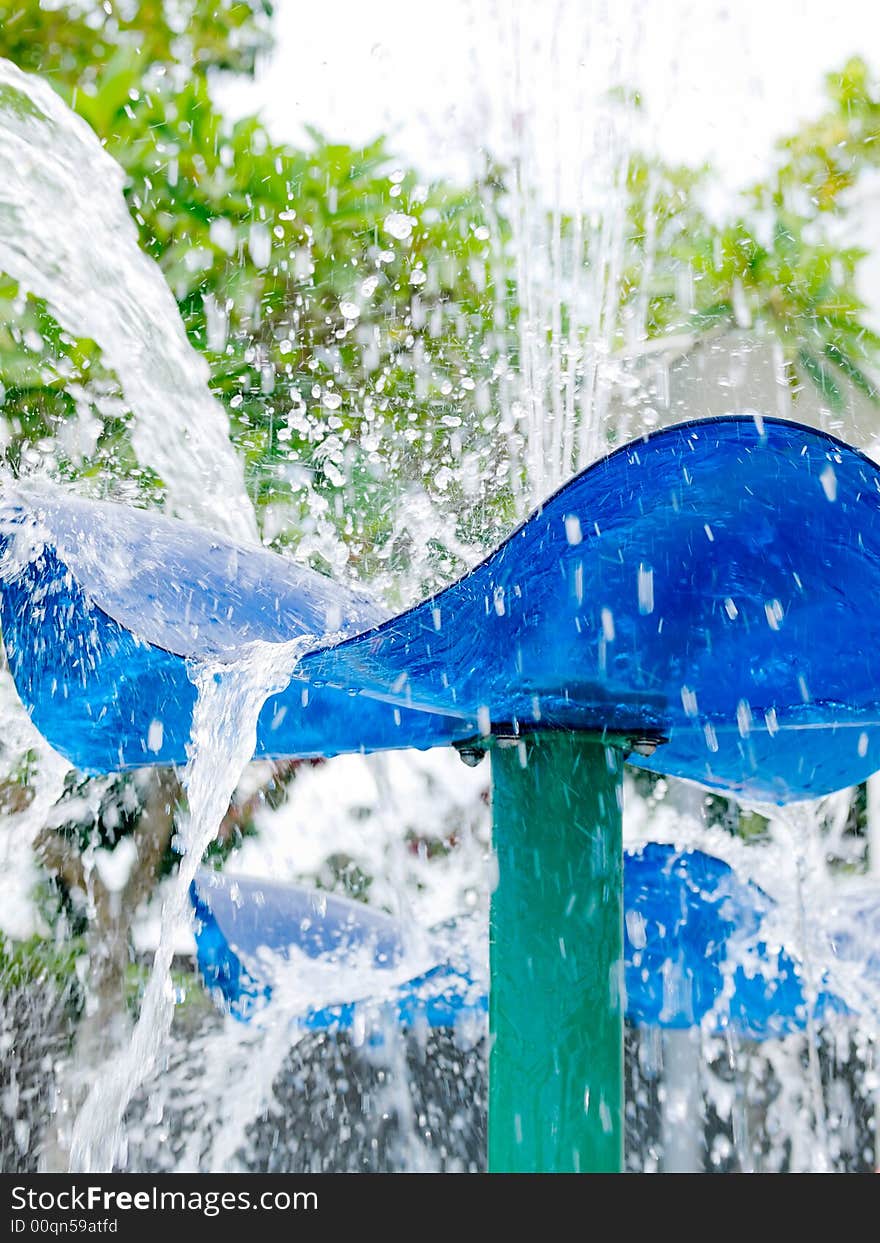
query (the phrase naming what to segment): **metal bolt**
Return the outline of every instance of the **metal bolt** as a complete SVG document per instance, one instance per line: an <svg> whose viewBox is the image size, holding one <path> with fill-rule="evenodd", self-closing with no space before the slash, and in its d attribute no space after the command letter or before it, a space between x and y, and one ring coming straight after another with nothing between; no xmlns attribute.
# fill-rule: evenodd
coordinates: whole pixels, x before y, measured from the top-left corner
<svg viewBox="0 0 880 1243"><path fill-rule="evenodd" d="M629 738L629 746L631 751L643 757L649 757L653 755L659 745L666 740L659 738L653 737Z"/></svg>

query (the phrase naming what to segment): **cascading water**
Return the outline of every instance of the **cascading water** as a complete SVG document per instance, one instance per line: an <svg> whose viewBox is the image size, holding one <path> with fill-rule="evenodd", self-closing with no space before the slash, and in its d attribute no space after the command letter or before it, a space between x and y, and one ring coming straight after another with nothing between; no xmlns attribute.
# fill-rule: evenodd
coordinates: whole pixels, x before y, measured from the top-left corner
<svg viewBox="0 0 880 1243"><path fill-rule="evenodd" d="M189 346L174 301L156 266L140 250L122 193L123 174L86 125L69 111L46 84L6 62L0 63L0 157L9 173L0 192L0 265L28 291L44 299L65 329L94 340L119 380L133 414L132 441L140 462L160 475L171 510L239 539L252 540L256 530L240 463L229 442L226 414L207 392L208 367ZM173 1019L174 993L169 975L177 935L189 924L188 885L215 833L253 750L255 720L266 697L287 677L307 642L299 640L284 648L267 647L223 669L195 671L200 695L193 730L193 754L183 778L189 808L178 838L183 861L162 906L160 938L136 1027L108 1072L95 1079L96 1066L88 1053L70 1068L73 1084L62 1089L56 1146L74 1169L109 1169L125 1150L124 1115L133 1095L154 1069ZM16 704L16 716L40 762L41 778L24 816L10 823L4 838L19 867L6 869L6 878L22 883L22 868L32 868L31 840L59 795L67 765L46 749ZM236 1112L234 1097L225 1104L216 1161L224 1163L260 1101L251 1090ZM314 973L301 969L282 989L289 1021L323 994ZM266 1049L266 1031L260 1034L268 1095L275 1071L295 1038L282 1021ZM234 1026L222 1049L214 1040L207 1049L208 1063L242 1061L241 1031ZM324 983L329 1001L337 989L344 1000L351 978Z"/></svg>
<svg viewBox="0 0 880 1243"><path fill-rule="evenodd" d="M681 850L698 849L727 862L739 877L749 878L774 901L761 929L761 941L772 950L783 945L796 954L805 1000L830 986L842 1004L841 1011L816 1021L808 1015L804 1028L759 1044L730 1030L720 1036L707 1025L695 1030L691 1064L672 1068L696 1079L706 1114L697 1126L698 1169L706 1159L716 1169L811 1171L854 1168L873 1164L873 1128L870 1117L876 1086L876 1049L880 1028L880 984L872 950L880 892L871 876L857 874L859 843L843 838L855 792L844 791L820 800L781 807L749 804L742 813L759 817L766 825L757 841L749 842L678 808L670 798L651 807L629 785L626 798L625 839L631 848L647 841L666 842ZM668 1070L660 1054L647 1077L664 1079ZM746 939L735 952L728 970L750 949ZM687 1140L681 1132L674 1141L678 1150ZM651 1037L642 1037L647 1052Z"/></svg>
<svg viewBox="0 0 880 1243"><path fill-rule="evenodd" d="M228 420L222 407L209 395L207 365L189 344L174 300L157 266L142 252L123 195L123 173L86 124L69 110L45 82L0 59L0 270L14 277L26 291L44 299L65 329L100 345L106 365L114 371L133 413L132 440L140 465L154 470L165 485L171 510L239 540L256 538L256 523L244 486L242 465L229 440Z"/></svg>
<svg viewBox="0 0 880 1243"><path fill-rule="evenodd" d="M641 24L636 16L623 39L608 27L603 3L553 6L552 19L539 24L530 19L529 5L518 2L492 9L476 51L487 93L486 113L497 122L500 153L510 166L509 246L517 280L517 366L501 389L510 422L520 435L513 456L526 481L520 502L525 513L603 453L616 429L609 405L616 381L620 378L622 345L634 346L644 339L644 324L630 313L624 323L619 308L623 270L628 166L635 139L635 112L615 91L632 79ZM501 321L509 309L498 307Z"/></svg>
<svg viewBox="0 0 880 1243"><path fill-rule="evenodd" d="M203 856L227 810L243 771L256 750L256 726L261 709L269 695L283 689L302 655L315 640L307 635L284 645L254 644L233 664L202 664L192 671L198 693L192 725L192 750L182 781L189 807L177 831L176 848L182 859L162 907L160 938L137 1022L125 1049L92 1084L74 1123L70 1147L72 1168L86 1172L108 1170L119 1163L123 1142L122 1126L125 1112L135 1091L152 1071L170 1029L174 1011L174 995L170 974L176 935L191 919L188 894Z"/></svg>
<svg viewBox="0 0 880 1243"><path fill-rule="evenodd" d="M141 1160L158 1157L151 1117L168 1118L189 1112L201 1122L184 1130L173 1167L179 1171L239 1172L246 1168L249 1146L248 1129L261 1114L276 1111L275 1089L287 1063L310 1034L304 1018L311 1011L363 998L366 1005L352 1036L356 1046L363 1046L368 1034L374 1043L380 1038L376 1053L377 1063L386 1067L398 1052L401 1042L392 1013L384 1014L381 1002L373 1002L434 964L425 946L406 948L392 969L377 969L370 946L341 960L314 960L293 950L286 959L264 953L263 964L271 973L273 1001L262 1012L259 1008L246 1027L230 1015L199 1033L187 1051L185 1062L148 1077L150 1108L144 1118L129 1123L126 1130ZM390 1086L397 1095L390 1106L403 1117L410 1108L405 1074L390 1075ZM415 1128L409 1125L406 1132L414 1136Z"/></svg>

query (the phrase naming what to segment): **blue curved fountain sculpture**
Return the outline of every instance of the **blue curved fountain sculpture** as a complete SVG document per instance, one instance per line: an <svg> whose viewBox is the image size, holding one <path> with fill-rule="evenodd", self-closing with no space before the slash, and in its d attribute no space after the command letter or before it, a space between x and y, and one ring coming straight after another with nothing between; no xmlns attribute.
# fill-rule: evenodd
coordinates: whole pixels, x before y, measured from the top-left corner
<svg viewBox="0 0 880 1243"><path fill-rule="evenodd" d="M384 622L371 602L263 550L237 547L151 513L22 489L2 498L0 611L10 670L34 721L53 745L86 772L184 761L195 695L188 668L198 660L233 661L247 643L315 636L286 690L268 699L259 722L257 752L267 756L305 756L453 743L469 754L492 751L494 840L500 875L492 906L490 1164L493 1169L615 1169L622 1161L622 1022L617 981L623 952L620 784L622 759L716 788L777 802L817 796L859 782L880 766L880 473L866 456L822 432L774 419L732 417L681 424L619 449L568 483L470 574L411 610Z"/></svg>
<svg viewBox="0 0 880 1243"><path fill-rule="evenodd" d="M288 690L267 703L260 722L258 754L302 756L465 742L481 735L559 730L666 739L661 752L630 761L713 786L777 801L816 796L859 781L880 765L880 492L880 471L868 458L824 433L780 421L733 417L678 425L616 451L567 484L476 569L433 598L385 623L370 601L264 550L239 548L151 512L26 490L3 499L5 550L0 613L10 666L19 693L45 737L83 771L102 772L151 764L184 762L195 692L185 662L201 658L232 659L250 640L283 641L303 633L317 636ZM155 721L162 723L162 745L149 744Z"/></svg>
<svg viewBox="0 0 880 1243"><path fill-rule="evenodd" d="M731 1030L743 1038L762 1040L805 1029L808 1015L801 970L787 949L768 946L761 929L774 904L760 888L739 878L726 862L698 850L680 850L668 844L650 843L624 853L624 975L627 1018L634 1023L676 1030L698 1026L715 1033ZM400 983L395 977L404 961L405 932L399 921L357 903L302 886L205 872L192 888L198 963L206 984L225 1010L247 1022L271 1001L275 985L269 963L287 960L292 949L333 969L357 964L365 953L373 969L361 994L306 1011L299 1019L307 1030L346 1031L352 1027L358 1008L377 1010L377 1002L390 1003L399 1026L451 1027L488 1011L486 970L462 944L472 941L452 925L437 929L423 951L426 957L416 974ZM811 1010L817 1019L844 1010L843 1003L823 987Z"/></svg>

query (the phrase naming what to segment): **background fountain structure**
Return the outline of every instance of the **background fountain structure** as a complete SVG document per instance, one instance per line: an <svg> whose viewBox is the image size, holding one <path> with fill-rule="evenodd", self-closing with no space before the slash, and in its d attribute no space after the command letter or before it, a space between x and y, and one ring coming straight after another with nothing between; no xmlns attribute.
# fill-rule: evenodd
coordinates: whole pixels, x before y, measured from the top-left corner
<svg viewBox="0 0 880 1243"><path fill-rule="evenodd" d="M560 5L557 28L535 31L522 4L497 9L489 32L475 15L470 56L487 81L486 113L510 172L507 198L486 197L485 273L492 331L479 333L459 307L437 331L455 336L468 375L438 376L439 364L419 353L431 278L411 286L413 399L436 404L447 383L448 489L428 489L408 479L393 535L410 549L405 576L395 583L396 603L479 558L481 545L610 443L684 415L773 405L770 412L793 412L791 367L776 341L754 332L742 307L733 334L649 341L649 296L657 238L647 230L636 291L621 300L632 258L627 249L627 171L645 122L621 93L642 52L637 21L622 45L598 5ZM229 449L227 413L207 393L208 369L185 339L173 300L137 246L115 164L42 82L27 83L4 64L0 70L0 153L12 175L0 187L0 268L48 306L69 335L94 339L111 380L100 398L106 418L128 406L132 449L145 477L118 483L123 496L148 499L150 471L163 480L168 506L237 532L254 527L240 462ZM251 1034L203 1009L192 981L157 1075L134 1105L127 1128L129 1168L478 1168L484 1143L482 1045L442 1037L389 1041L383 1053L311 1036L291 1049L286 1026ZM856 1168L873 1164L877 1032L868 1018L761 1047L700 1033L682 1055L649 1031L628 1033L628 1162L632 1169L695 1162L711 1168ZM362 896L423 928L461 910L485 910L490 872L484 775L444 755L350 757L298 773L276 807L256 807L260 836L246 839L228 867L363 888ZM863 794L849 791L801 811L797 834L779 812L724 809L700 792L634 777L627 780L627 839L687 842L725 857L772 892L810 963L809 914L836 902L842 871L858 870L865 854ZM63 1000L25 985L4 993L4 1029L17 1048L5 1061L5 1167L66 1161L64 1130L81 1091L69 1076ZM71 816L71 780L59 811L66 766L21 726L3 738L8 772L29 764L31 796L4 812L6 934L21 940L44 925L22 894L38 874L29 843L49 829ZM796 414L870 446L874 409L856 385L841 412L802 374ZM88 845L80 873L86 908L114 907L132 879L131 856L122 842L114 850ZM300 550L342 571L346 561L320 495L309 484L303 492L316 517ZM684 1153L664 1153L665 1095L700 1101L702 1119ZM323 421L326 469L345 473L350 464L331 443L337 393L320 373L315 413L295 404L291 420ZM107 1015L95 945L86 1016L78 1041L87 1074L102 1050L89 1045ZM507 491L511 501L472 539L456 527L457 508L478 514L487 478L489 497ZM60 428L67 447L96 438L94 405L79 391L76 418ZM379 346L354 310L339 321L361 356L364 380ZM406 256L415 230L392 200L382 247ZM57 475L59 455L42 441L16 467ZM141 953L155 943L156 903L139 911L133 942ZM266 221L254 220L247 243L252 259L268 261L273 236ZM254 1063L264 1072L247 1099L230 1098L223 1086ZM160 774L139 792L144 805L170 806L178 795ZM279 376L263 357L256 328L253 366L268 401ZM369 442L372 456L399 452L406 432L398 426ZM230 309L215 300L207 308L209 333L222 346ZM107 787L99 784L74 796L97 819ZM685 265L675 294L686 312L693 295ZM285 519L261 510L264 538L274 537ZM663 192L659 181L647 190L648 221ZM93 490L115 485L105 473L79 484ZM18 721L6 679L4 719ZM393 571L375 574L377 590L388 592ZM365 307L367 277L352 287ZM307 275L307 245L295 260ZM187 421L167 417L185 406ZM484 261L469 251L462 264Z"/></svg>

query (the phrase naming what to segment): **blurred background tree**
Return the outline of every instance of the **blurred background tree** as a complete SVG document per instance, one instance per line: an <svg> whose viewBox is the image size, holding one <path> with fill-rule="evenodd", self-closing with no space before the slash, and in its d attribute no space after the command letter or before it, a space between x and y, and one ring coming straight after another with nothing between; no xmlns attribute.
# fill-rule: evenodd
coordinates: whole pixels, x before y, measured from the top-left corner
<svg viewBox="0 0 880 1243"><path fill-rule="evenodd" d="M623 290L624 301L638 296L647 259L646 244L650 239L654 275L649 288L648 336L653 338L684 330L709 331L720 326L767 330L782 344L789 366L798 363L834 411L843 408L842 382L849 381L875 404L878 396L873 370L877 367L880 338L865 323L865 306L857 290L857 268L865 252L841 240L847 235L842 226L859 180L880 165L880 85L862 59L855 58L826 77L827 107L820 117L779 142L771 173L729 203L727 216L710 216L703 206L714 179L711 168L670 167L655 159L636 156L630 167L632 254ZM681 270L689 272L692 305L682 312ZM790 379L797 386L797 371L790 370Z"/></svg>
<svg viewBox="0 0 880 1243"><path fill-rule="evenodd" d="M157 260L177 298L191 341L209 357L215 391L225 402L266 538L291 542L324 569L373 579L388 561L407 556L408 537L394 518L401 487L445 489L463 453L492 452L492 429L469 428L467 446L457 429L476 407L487 417L490 403L477 383L493 308L487 265L487 237L479 195L443 183L429 184L395 161L382 138L358 150L314 134L307 151L277 146L254 117L230 125L218 112L211 98L210 72L250 73L267 42L267 4L242 2L223 9L197 0L187 5L154 3L132 6L125 21L97 6L23 4L0 31L0 54L45 75L92 127L127 173L127 197L145 249ZM0 364L7 376L4 412L13 429L8 458L16 466L23 447L52 434L71 406L70 389L97 385L94 346L69 340L38 303L29 299L22 317L16 291L7 284ZM94 409L104 428L87 470L117 477L133 464L125 439L124 419ZM437 569L441 579L455 569L448 551ZM57 374L45 383L46 362Z"/></svg>

